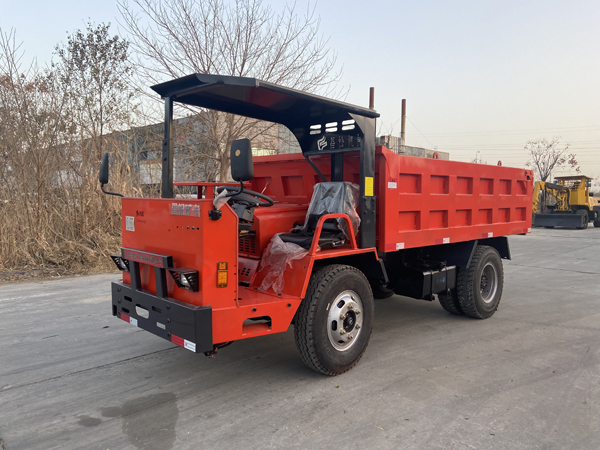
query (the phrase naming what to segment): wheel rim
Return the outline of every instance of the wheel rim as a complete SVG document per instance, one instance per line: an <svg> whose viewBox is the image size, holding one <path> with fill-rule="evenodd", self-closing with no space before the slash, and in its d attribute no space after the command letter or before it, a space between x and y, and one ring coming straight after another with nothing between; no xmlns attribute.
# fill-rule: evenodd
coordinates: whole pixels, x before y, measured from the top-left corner
<svg viewBox="0 0 600 450"><path fill-rule="evenodd" d="M494 299L497 291L498 285L498 277L496 269L494 265L489 261L484 267L482 271L480 283L480 292L482 300L486 303L491 303Z"/></svg>
<svg viewBox="0 0 600 450"><path fill-rule="evenodd" d="M327 326L329 341L336 350L341 351L346 351L353 347L362 331L363 319L364 315L362 301L356 292L350 290L346 290L339 294L329 307Z"/></svg>

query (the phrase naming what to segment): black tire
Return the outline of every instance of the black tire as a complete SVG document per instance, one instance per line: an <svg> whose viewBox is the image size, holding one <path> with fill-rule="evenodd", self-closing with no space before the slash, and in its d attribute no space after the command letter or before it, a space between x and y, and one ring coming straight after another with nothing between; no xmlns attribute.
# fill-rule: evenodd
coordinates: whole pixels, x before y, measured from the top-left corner
<svg viewBox="0 0 600 450"><path fill-rule="evenodd" d="M587 211L583 209L581 209L576 211L576 214L583 216L584 216L583 221L583 226L579 227L576 228L579 229L587 229L589 222L589 215Z"/></svg>
<svg viewBox="0 0 600 450"><path fill-rule="evenodd" d="M452 314L461 315L465 315L459 304L456 292L451 291L448 293L444 292L438 294L438 298L439 302L443 308L443 309Z"/></svg>
<svg viewBox="0 0 600 450"><path fill-rule="evenodd" d="M373 297L376 299L386 299L394 295L394 291L383 284L377 280L373 280L369 279L369 281L372 291Z"/></svg>
<svg viewBox="0 0 600 450"><path fill-rule="evenodd" d="M374 301L369 282L362 272L351 266L335 264L321 268L311 276L306 296L303 300L296 314L294 330L295 342L304 363L313 370L328 375L338 375L346 372L356 365L366 350L372 332L374 312ZM340 308L347 308L352 304L361 304L362 308L354 307L354 325L340 319L334 328L330 318ZM336 333L342 333L342 329L350 331L344 331L344 341L332 341L331 336ZM350 310L340 310L344 317L352 315ZM356 294L353 298L348 292ZM353 303L357 298L359 303Z"/></svg>
<svg viewBox="0 0 600 450"><path fill-rule="evenodd" d="M495 248L487 246L477 246L469 267L465 269L460 269L458 273L457 282L457 296L460 307L467 316L480 319L485 319L491 317L497 309L502 295L503 287L503 271L502 262L499 254Z"/></svg>
<svg viewBox="0 0 600 450"><path fill-rule="evenodd" d="M595 220L593 223L594 227L599 228L600 228L600 218L599 220Z"/></svg>

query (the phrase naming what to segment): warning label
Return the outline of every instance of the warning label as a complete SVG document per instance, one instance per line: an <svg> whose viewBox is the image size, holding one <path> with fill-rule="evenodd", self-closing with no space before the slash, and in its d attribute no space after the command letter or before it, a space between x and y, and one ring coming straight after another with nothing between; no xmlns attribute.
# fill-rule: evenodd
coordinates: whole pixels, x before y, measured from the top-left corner
<svg viewBox="0 0 600 450"><path fill-rule="evenodd" d="M129 231L135 231L135 218L132 216L126 216L126 230Z"/></svg>
<svg viewBox="0 0 600 450"><path fill-rule="evenodd" d="M372 177L365 177L365 196L373 196L374 180L374 178Z"/></svg>

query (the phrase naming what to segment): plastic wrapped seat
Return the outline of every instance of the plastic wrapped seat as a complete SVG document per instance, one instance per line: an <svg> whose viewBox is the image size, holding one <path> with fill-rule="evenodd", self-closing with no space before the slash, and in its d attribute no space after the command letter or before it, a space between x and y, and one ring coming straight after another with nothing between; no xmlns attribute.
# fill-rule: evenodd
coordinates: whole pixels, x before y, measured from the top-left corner
<svg viewBox="0 0 600 450"><path fill-rule="evenodd" d="M320 217L326 214L346 214L350 218L355 234L359 229L360 219L356 211L358 201L359 189L357 185L347 182L323 182L315 185L312 198L308 209L306 219L303 226L295 229L291 232L278 234L282 241L296 244L308 250L312 244L315 230ZM320 248L338 247L344 245L349 237L349 232L345 219L327 219L323 225L318 244Z"/></svg>

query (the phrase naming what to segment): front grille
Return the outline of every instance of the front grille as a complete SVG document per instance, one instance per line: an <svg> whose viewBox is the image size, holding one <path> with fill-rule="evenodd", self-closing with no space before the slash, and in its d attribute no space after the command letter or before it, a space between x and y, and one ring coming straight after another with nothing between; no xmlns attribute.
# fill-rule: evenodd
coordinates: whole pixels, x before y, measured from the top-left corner
<svg viewBox="0 0 600 450"><path fill-rule="evenodd" d="M251 254L255 254L256 252L256 241L255 236L249 236L247 237L243 237L239 239L239 253Z"/></svg>

